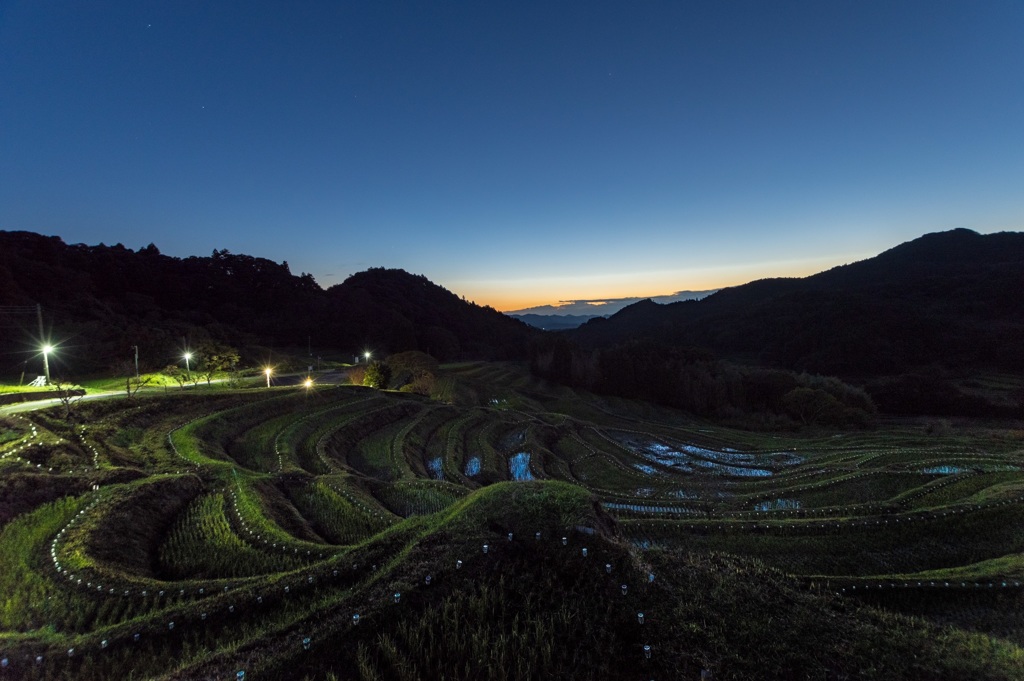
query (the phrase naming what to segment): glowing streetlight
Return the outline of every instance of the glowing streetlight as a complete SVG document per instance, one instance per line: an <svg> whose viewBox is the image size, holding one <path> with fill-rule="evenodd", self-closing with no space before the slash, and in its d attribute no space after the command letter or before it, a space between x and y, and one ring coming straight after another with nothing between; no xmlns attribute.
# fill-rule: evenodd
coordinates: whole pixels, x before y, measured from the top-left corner
<svg viewBox="0 0 1024 681"><path fill-rule="evenodd" d="M271 384L270 385L270 380L272 372L272 368L268 367L266 367L264 371L264 372L266 376L266 380L267 388L270 388Z"/></svg>
<svg viewBox="0 0 1024 681"><path fill-rule="evenodd" d="M310 389L313 385L313 381L311 377L307 377L303 383L303 384L306 389Z"/></svg>
<svg viewBox="0 0 1024 681"><path fill-rule="evenodd" d="M46 385L50 385L50 374L48 362L48 354L54 350L53 346L48 343L43 345L41 349L43 354L44 364L44 373L45 377Z"/></svg>
<svg viewBox="0 0 1024 681"><path fill-rule="evenodd" d="M370 351L366 350L368 351L364 351L363 355L366 362L368 363L372 355Z"/></svg>
<svg viewBox="0 0 1024 681"><path fill-rule="evenodd" d="M191 380L190 369L190 361L193 356L191 352L185 352L183 357L186 362L186 369L188 380Z"/></svg>

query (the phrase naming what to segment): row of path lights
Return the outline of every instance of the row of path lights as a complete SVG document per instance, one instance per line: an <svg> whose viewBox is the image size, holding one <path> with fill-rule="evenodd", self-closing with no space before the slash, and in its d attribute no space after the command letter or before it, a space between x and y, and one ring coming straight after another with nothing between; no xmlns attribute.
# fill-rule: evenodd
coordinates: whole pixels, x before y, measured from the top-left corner
<svg viewBox="0 0 1024 681"><path fill-rule="evenodd" d="M20 462L25 465L32 466L32 462L18 454L31 447L42 447L48 444L38 440L38 431L34 423L29 421L31 428L31 433L20 439L23 441L20 445L14 447L0 456L0 459L7 459ZM87 465L82 467L82 471L98 470L99 468L97 460L98 454L93 448L95 466L91 467ZM65 442L64 438L57 438L53 445L61 445ZM42 464L38 463L34 465L36 469L42 469ZM72 469L66 472L73 475L76 471ZM47 469L48 472L55 472L52 466Z"/></svg>
<svg viewBox="0 0 1024 681"><path fill-rule="evenodd" d="M55 569L59 574L63 574L73 583L82 584L83 578L68 573L67 569L60 563L58 555L58 546L60 541L71 527L89 510L96 506L100 500L98 496L85 508L80 510L67 526L62 529L53 540L51 548L51 556ZM861 589L883 589L908 588L912 587L925 588L933 588L937 586L936 582L898 583L891 582L862 585ZM960 582L959 588L995 588L998 583ZM1018 581L1002 581L997 585L1001 588L1020 588L1022 584ZM96 584L97 593L107 595L102 584ZM1005 505L1019 499L998 501L995 505ZM109 595L121 595L119 590L110 587ZM942 582L942 587L958 586L955 582ZM568 537L562 536L562 546L568 545ZM489 552L490 544L484 544L483 553ZM460 569L463 563L459 559L456 563L456 569ZM142 590L140 596L148 597L148 590ZM201 597L204 593L204 588L199 588L197 592ZM606 564L606 572L611 573L611 564ZM93 585L90 580L84 587L91 589ZM123 594L128 597L132 591L125 589ZM627 591L627 586L623 584L622 589L624 596ZM162 598L165 594L162 589L157 595ZM541 535L538 531L534 537L539 540ZM312 584L312 576L308 576L307 582ZM514 537L509 532L508 540L512 541ZM184 597L186 591L182 589L179 594ZM284 592L289 594L289 587L285 586ZM582 555L587 556L587 551L584 547ZM850 587L850 591L856 591L855 585ZM845 587L838 593L846 593ZM430 585L429 575L425 582ZM261 595L256 602L263 601ZM234 611L232 605L228 612ZM337 569L333 574L337 577Z"/></svg>
<svg viewBox="0 0 1024 681"><path fill-rule="evenodd" d="M643 649L644 659L651 659L653 647L649 644L644 644ZM394 604L400 604L402 596L401 591L396 591L390 596ZM303 650L311 649L312 639L307 636L302 639ZM352 626L358 626L361 620L361 615L357 612L351 616ZM643 625L645 621L645 614L640 610L637 615L638 625ZM486 555L490 553L490 544L485 542L482 546L482 553ZM424 578L424 584L428 586L432 583L432 575L428 574ZM458 558L455 563L457 571L463 567L463 561ZM238 670L236 678L245 679L245 670ZM613 566L609 563L605 563L606 573L611 574ZM588 557L590 551L584 546L581 551L583 557ZM561 540L563 546L568 546L568 536L563 536ZM648 583L654 583L654 573L648 573ZM623 595L627 594L628 586L623 583L621 587ZM508 533L507 538L510 543L514 538L514 533ZM540 540L542 536L541 532L535 532L535 539ZM288 592L287 585L284 590Z"/></svg>
<svg viewBox="0 0 1024 681"><path fill-rule="evenodd" d="M944 510L926 511L881 519L830 520L826 522L755 524L747 525L741 522L713 525L708 523L681 525L681 529L689 530L744 531L764 531L773 529L782 532L796 533L807 530L837 530L846 529L881 528L886 525L903 523L930 521L1024 502L1024 495L1013 498L979 504L972 504L954 508L948 507Z"/></svg>
<svg viewBox="0 0 1024 681"><path fill-rule="evenodd" d="M16 417L28 423L29 431L17 441L15 445L11 449L0 456L0 459L4 459L9 458L31 465L29 461L19 456L19 452L21 452L32 446L41 446L42 442L38 442L39 436L38 430L35 423L23 417Z"/></svg>
<svg viewBox="0 0 1024 681"><path fill-rule="evenodd" d="M386 403L383 406L364 412L355 415L339 424L336 424L337 428L333 431L328 431L321 436L316 443L314 448L318 456L326 468L332 473L336 474L345 472L340 467L327 456L326 449L326 443L339 429L344 427L356 419L364 419L371 415L389 408L394 405ZM362 401L367 401L381 399L378 395Z"/></svg>
<svg viewBox="0 0 1024 681"><path fill-rule="evenodd" d="M167 622L167 631L171 632L176 630L176 620L171 620ZM99 646L101 650L106 650L111 643L107 638L100 641ZM85 509L79 511L72 523L80 517L85 511L95 506L95 502ZM67 657L73 657L76 653L76 649L72 647L66 650ZM312 640L307 636L303 641L304 648L308 650ZM134 633L132 641L138 643L141 637L141 633ZM227 607L227 612L233 614L236 606L232 604ZM206 621L208 613L204 611L200 616L200 621ZM311 574L306 580L306 584L311 584L315 581ZM36 658L36 664L41 664L43 660L42 655ZM260 604L264 601L262 596L257 596L256 602ZM290 592L290 586L285 586L283 590L286 595ZM338 569L334 569L331 574L336 578L339 573ZM205 594L205 588L199 588L197 593L201 595ZM165 591L160 589L158 596L163 598ZM229 586L224 586L224 592L229 592ZM180 595L185 596L185 590L181 589ZM142 591L143 596L147 595L147 590ZM353 621L358 622L358 616L356 616ZM353 569L357 569L358 565L353 565Z"/></svg>
<svg viewBox="0 0 1024 681"><path fill-rule="evenodd" d="M199 468L198 464L185 456L178 450L173 437L174 433L205 417L205 415L200 415L183 424L172 429L168 432L167 439L172 451L190 467L194 469Z"/></svg>
<svg viewBox="0 0 1024 681"><path fill-rule="evenodd" d="M942 589L953 588L970 589L987 588L1020 588L1023 584L1018 580L1004 580L997 582L970 582L962 581L958 583L946 581L940 582L933 581L925 582L920 581L914 582L887 582L861 583L861 591L869 590L873 588L877 590L916 589L914 588L929 589L938 588ZM848 591L857 592L857 585L852 585L848 587L843 587L835 594L839 595L844 594Z"/></svg>
<svg viewBox="0 0 1024 681"><path fill-rule="evenodd" d="M276 435L274 441L274 448L278 461L278 473L283 472L283 452L280 439L289 429L309 420L323 416L326 412L347 408L373 398L365 398L351 402L347 402L340 404L334 404L306 415L282 429ZM307 378L304 384L307 388L312 387L313 383L311 378Z"/></svg>
<svg viewBox="0 0 1024 681"><path fill-rule="evenodd" d="M257 541L268 547L275 549L280 548L283 553L287 554L287 549L290 547L282 540L279 548L278 542L272 542L269 537L264 539L262 534L257 534L246 522L239 509L238 490L231 490L232 504L232 509L239 525L243 531L248 533L248 538L249 542ZM292 555L299 555L299 548L295 546L290 546L293 550ZM306 557L313 558L312 549L306 549ZM318 552L317 558L321 559L325 558L323 552Z"/></svg>
<svg viewBox="0 0 1024 681"><path fill-rule="evenodd" d="M652 653L652 646L649 644L644 644L643 651L645 659L651 659ZM644 625L646 618L643 611L637 611L636 616L639 627ZM622 582L620 589L623 596L627 596L629 592L628 584ZM606 563L604 567L606 574L611 575L613 571L613 567L611 563ZM589 551L587 547L581 547L581 556L586 559L589 555ZM569 540L568 536L561 536L561 542L562 546L568 546ZM655 574L651 571L648 575L648 584L652 584L655 579ZM484 543L481 550L485 554L489 554L489 544ZM536 540L540 540L542 536L542 532L536 532L534 536ZM456 569L460 569L462 565L462 560L457 560L456 565ZM508 539L511 543L513 539L513 533L508 533Z"/></svg>
<svg viewBox="0 0 1024 681"><path fill-rule="evenodd" d="M71 525L99 502L98 497L85 509L80 510L71 523L60 532L51 550L59 572L63 569L56 561L56 546L57 542L63 534ZM918 582L914 584L907 583L901 584L892 583L875 585L875 588L921 587L933 587L941 586L935 582ZM637 626L644 626L648 619L643 611L636 611ZM644 659L651 659L653 652L653 647L649 644L644 644L643 649ZM309 650L313 641L309 636L302 638L303 649ZM627 596L630 592L628 584L622 582L620 589L623 596ZM358 625L361 619L359 613L353 613L352 618L353 627ZM401 602L401 592L395 591L392 596L393 601L397 604ZM605 563L604 567L606 574L611 575L614 570L611 563ZM100 649L107 649L110 644L108 639L103 639L100 643ZM175 620L167 622L167 631L175 631ZM432 583L432 575L428 574L424 578L424 584L428 586ZM588 558L590 553L586 547L581 547L581 555ZM490 551L490 544L483 544L482 552L487 555ZM561 536L561 542L563 546L569 545L568 536ZM648 584L653 583L655 578L654 573L648 573ZM706 669L702 673L702 679L711 678L710 673ZM70 657L75 654L75 648L69 648L66 654ZM456 569L461 569L463 562L460 558L456 563ZM133 638L134 642L139 642L140 634L136 633ZM305 582L312 584L314 580L310 574ZM230 613L234 612L236 606L232 605L226 610ZM536 540L541 540L542 534L538 532L534 535ZM1002 588L1011 586L1010 582L1001 582ZM290 592L290 587L286 585L283 590L286 595ZM514 536L511 532L507 536L508 541L513 541ZM870 589L873 584L861 585L863 589ZM959 587L966 588L969 583L961 582ZM36 658L37 665L42 662L42 655ZM1014 581L1012 586L1017 587L1021 586L1020 582ZM262 596L257 596L256 603L262 603ZM940 585L949 588L951 583L945 582ZM202 621L206 619L207 612L201 614ZM339 574L336 568L332 573L335 577ZM858 587L854 585L849 588L854 592ZM200 588L198 593L203 594L205 589ZM976 589L983 584L973 584ZM996 585L991 583L987 587L993 587ZM847 592L844 587L840 593ZM99 586L101 593L104 587ZM8 659L6 665L11 664Z"/></svg>
<svg viewBox="0 0 1024 681"><path fill-rule="evenodd" d="M59 572L62 570L60 564L56 562L56 549L57 539L55 539L51 551ZM650 645L644 645L644 652L645 658L650 659L652 652ZM638 625L643 625L645 617L643 612L637 612ZM304 649L308 650L311 644L311 640L308 636L303 639L303 645ZM1024 500L1024 496L1019 499L1007 500L991 505L1000 505L1009 503L1012 501L1019 501ZM105 639L101 641L100 649L106 649L110 643ZM359 614L357 613L352 616L353 625L358 624L359 620ZM622 583L621 588L623 595L626 595L628 591L628 586ZM395 603L400 602L401 594L395 591L394 598ZM581 549L583 557L588 557L588 551L586 547ZM562 536L562 542L563 546L568 545L568 537ZM173 630L175 625L173 620L168 623L168 630ZM425 576L425 584L429 585L431 582L431 575ZM605 565L606 570L610 575L612 566L610 563ZM483 548L483 553L488 553L489 545L484 543ZM972 509L969 508L953 511L953 514L957 512L962 513ZM513 533L508 533L507 537L509 542L513 541ZM462 561L458 560L456 564L456 570L462 567ZM2 662L3 666L9 665L9 660L5 657ZM69 657L74 654L74 648L70 648L68 652ZM239 678L244 678L245 671L239 671ZM538 541L541 536L541 532L537 532L535 536ZM654 574L649 574L649 581L653 582ZM234 612L234 605L228 607L229 612ZM134 636L134 640L138 642L139 636L138 632ZM916 587L923 587L923 582L917 582ZM936 586L936 582L931 582L927 585L932 587ZM85 508L77 514L80 516L84 514ZM881 584L875 588L884 588L886 584ZM967 583L961 582L960 587L966 587ZM1008 582L1003 582L1002 587L1008 587ZM42 656L36 658L37 663L41 662ZM100 499L96 499L90 507L94 506ZM895 588L897 584L889 584L890 588ZM312 583L313 579L311 575L307 582ZM1019 587L1020 582L1014 582L1013 585ZM702 678L710 678L705 676L705 672L702 672ZM871 585L866 585L862 588L869 589ZM284 588L285 593L288 593L289 587ZM949 587L950 583L946 582L944 587ZM205 611L202 616L202 620L206 618ZM978 505L973 508L978 509L983 507ZM262 597L258 597L258 602L262 602ZM980 587L982 584L974 584L975 587ZM199 593L203 594L203 589L199 589ZM97 588L102 592L102 585ZM989 587L993 587L995 584L988 584ZM901 586L912 586L909 584L904 584ZM853 585L852 589L855 590L857 587ZM948 513L941 513L942 517ZM59 534L63 534L67 527ZM337 569L333 572L337 576ZM159 593L163 596L163 590ZM847 590L843 588L843 593ZM871 523L862 523L866 525ZM225 591L228 589L225 586ZM110 590L113 594L113 589ZM142 593L145 595L145 591Z"/></svg>

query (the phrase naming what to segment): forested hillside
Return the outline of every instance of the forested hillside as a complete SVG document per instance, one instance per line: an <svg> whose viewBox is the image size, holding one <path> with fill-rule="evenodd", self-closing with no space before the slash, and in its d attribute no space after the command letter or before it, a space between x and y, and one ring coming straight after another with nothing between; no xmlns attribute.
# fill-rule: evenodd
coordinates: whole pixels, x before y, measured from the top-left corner
<svg viewBox="0 0 1024 681"><path fill-rule="evenodd" d="M602 347L636 338L707 348L718 355L794 369L849 376L888 374L935 364L949 368L972 367L1006 370L1024 369L1024 354L1020 350L1024 332L1024 265L1024 233L981 235L965 229L930 234L892 249L874 258L799 279L767 279L723 290L702 300L660 305L644 300L609 318L592 320L568 335L583 347Z"/></svg>
<svg viewBox="0 0 1024 681"><path fill-rule="evenodd" d="M523 355L527 339L534 331L492 309L470 303L424 278L398 270L373 269L356 275L325 292L309 274L293 275L287 264L218 249L207 257L176 258L161 254L154 244L135 252L120 245L68 245L59 238L24 232L0 232L0 306L42 305L47 332L61 347L59 358L73 374L104 369L127 356L132 345L140 346L142 361L161 367L180 352L183 337L190 346L208 339L247 348L308 348L348 355L370 348L381 353L421 349L443 360L462 358L509 358ZM0 342L0 372L12 373L38 351L38 326L34 315L3 315Z"/></svg>
<svg viewBox="0 0 1024 681"><path fill-rule="evenodd" d="M800 279L768 279L726 289L702 300L660 305L648 300L634 304L607 319L595 319L564 335L569 344L557 351L550 341L535 348L534 363L543 374L577 385L629 396L641 396L699 412L720 414L764 401L766 379L771 401L778 402L797 383L774 374L740 369L736 365L838 377L865 388L882 411L896 414L1019 417L1024 394L1013 386L993 398L976 379L987 374L1019 374L1024 367L1024 266L1024 233L981 234L961 229L921 237L872 258ZM643 364L630 374L650 376L650 381L623 380L623 364Z"/></svg>

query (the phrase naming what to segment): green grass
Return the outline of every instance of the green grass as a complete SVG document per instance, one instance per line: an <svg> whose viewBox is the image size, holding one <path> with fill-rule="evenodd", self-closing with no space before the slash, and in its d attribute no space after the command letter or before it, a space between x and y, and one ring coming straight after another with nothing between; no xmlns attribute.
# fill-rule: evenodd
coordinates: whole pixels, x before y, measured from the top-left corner
<svg viewBox="0 0 1024 681"><path fill-rule="evenodd" d="M220 579L245 577L291 570L304 564L305 560L282 553L266 551L251 545L236 534L225 513L226 501L223 494L206 494L195 500L176 522L159 551L160 571L170 579Z"/></svg>
<svg viewBox="0 0 1024 681"><path fill-rule="evenodd" d="M0 531L0 591L4 596L0 601L0 627L5 631L23 631L42 628L47 625L54 612L75 611L82 607L64 587L54 580L51 565L47 564L48 545L54 536L86 504L82 498L68 498L52 503L24 515Z"/></svg>
<svg viewBox="0 0 1024 681"><path fill-rule="evenodd" d="M0 395L7 394L16 394L40 392L50 392L45 388L41 388L32 386L22 385L6 384L0 383Z"/></svg>
<svg viewBox="0 0 1024 681"><path fill-rule="evenodd" d="M326 479L314 482L292 491L291 497L296 507L311 524L319 534L334 544L343 545L355 544L375 535L391 524L380 515L374 513L358 502L351 492L346 490L344 483Z"/></svg>
<svg viewBox="0 0 1024 681"><path fill-rule="evenodd" d="M244 667L252 678L535 679L697 678L707 668L719 679L860 678L1009 679L1024 678L1022 589L1000 586L1024 576L1024 440L1012 423L935 428L925 422L895 422L855 432L771 433L736 429L651 405L577 392L537 380L516 364L475 362L444 367L433 399L348 386L315 390L161 390L77 405L73 422L55 408L0 422L0 650L18 665L42 655L41 664L15 668L16 678L231 678ZM653 442L705 450L686 467L646 459L643 448ZM771 468L772 475L751 479L705 465L734 456ZM535 482L510 482L509 457L527 452ZM756 512L757 503L786 500L781 510ZM925 472L942 465L962 467L958 475ZM965 586L931 588L933 580ZM89 390L124 387L94 382ZM800 458L775 464L793 450Z"/></svg>

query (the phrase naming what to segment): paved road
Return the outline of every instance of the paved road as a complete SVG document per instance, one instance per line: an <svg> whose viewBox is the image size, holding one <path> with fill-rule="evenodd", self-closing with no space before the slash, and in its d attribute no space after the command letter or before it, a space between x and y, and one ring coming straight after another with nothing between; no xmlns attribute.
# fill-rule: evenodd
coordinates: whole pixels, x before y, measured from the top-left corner
<svg viewBox="0 0 1024 681"><path fill-rule="evenodd" d="M0 415L6 415L42 409L61 405L61 400L57 398L52 399L36 400L25 402L16 403L0 407ZM123 391L114 392L112 391L87 394L83 396L72 398L75 403L81 400L108 399L113 397L126 395Z"/></svg>
<svg viewBox="0 0 1024 681"><path fill-rule="evenodd" d="M59 398L16 403L0 407L0 416L38 410L61 405ZM346 383L348 379L348 373L345 369L317 374L313 378L317 385L336 385ZM271 377L271 387L279 387L298 386L303 384L307 377L307 373L297 373ZM81 400L110 399L119 397L123 398L127 395L124 390L89 393L81 397L73 398L76 403ZM204 380L197 386L187 385L183 388L160 387L146 388L141 389L140 394L167 393L179 390L189 391L206 385ZM265 377L257 376L243 379L244 383L251 385L265 384ZM217 379L211 383L223 383L229 379Z"/></svg>

